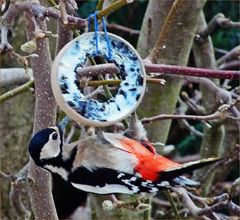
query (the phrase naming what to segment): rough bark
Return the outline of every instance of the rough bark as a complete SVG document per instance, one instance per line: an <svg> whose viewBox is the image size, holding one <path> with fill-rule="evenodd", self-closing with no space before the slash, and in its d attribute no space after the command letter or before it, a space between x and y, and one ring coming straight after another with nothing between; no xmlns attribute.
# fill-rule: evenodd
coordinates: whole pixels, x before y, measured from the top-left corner
<svg viewBox="0 0 240 220"><path fill-rule="evenodd" d="M39 55L39 58L31 58L31 65L35 81L35 90L36 98L35 105L34 122L33 133L35 133L41 129L51 126L55 125L56 105L52 92L50 84L51 60L48 39L39 39L37 42L37 50L34 52ZM53 201L51 190L50 177L49 173L38 167L34 163L30 158L29 176L32 180L29 184L29 189L31 201L35 219L58 219L57 215ZM34 27L33 19L30 13L26 13L26 22L27 34L28 40L32 39L33 35ZM43 20L43 22L39 22L39 26L42 30L46 30L46 24Z"/></svg>
<svg viewBox="0 0 240 220"><path fill-rule="evenodd" d="M225 132L224 125L220 124L216 124L211 127L213 128L204 127L204 136L202 141L201 148L200 152L201 158L214 157L220 156L223 151L223 143ZM210 37L206 37L202 43L194 42L193 49L195 60L197 67L207 68L212 69L216 69L216 62L213 45ZM206 110L209 114L215 111L219 106L219 101L218 97L214 94L209 92L208 88L201 86L203 105ZM216 173L216 170L210 173L202 185L203 193L208 194ZM203 12L201 12L198 23L198 32L200 32L206 28L207 26ZM209 168L205 168L195 172L195 178L196 176L200 181ZM214 82L218 84L220 80L214 80Z"/></svg>
<svg viewBox="0 0 240 220"><path fill-rule="evenodd" d="M151 52L149 58L151 62L155 63L168 64L181 65L185 66L187 63L197 25L197 20L200 12L206 1L204 0L196 0L193 5L191 1L187 1L179 0L175 1L163 25L162 21L161 17L157 17L155 10L163 8L167 12L171 6L170 1L155 1L153 0L149 2L148 10L145 17L142 29L143 33L146 33L149 17L156 21L161 22L159 26L153 26L154 29L162 26L159 36L158 35L154 48ZM171 114L174 112L178 96L181 86L181 81L177 81L172 77L166 77L166 86L153 86L148 88L142 105L140 108L140 114L146 116L151 116L166 113ZM157 141L166 142L171 123L170 119L169 121L157 122L146 127L148 129L149 137L152 141ZM139 50L143 58L151 49L146 34L143 34L143 39L141 39L141 34L139 41ZM142 49L140 45L145 45L143 44L149 45L149 48ZM144 49L148 51L143 53Z"/></svg>

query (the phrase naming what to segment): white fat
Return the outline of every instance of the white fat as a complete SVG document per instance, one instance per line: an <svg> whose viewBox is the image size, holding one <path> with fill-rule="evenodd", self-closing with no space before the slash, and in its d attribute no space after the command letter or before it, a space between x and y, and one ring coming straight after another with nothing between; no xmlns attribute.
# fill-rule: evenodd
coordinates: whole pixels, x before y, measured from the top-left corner
<svg viewBox="0 0 240 220"><path fill-rule="evenodd" d="M59 174L63 179L67 181L68 177L68 173L64 168L52 166L53 165L46 165L43 167L49 170L54 173Z"/></svg>
<svg viewBox="0 0 240 220"><path fill-rule="evenodd" d="M122 185L116 184L107 184L103 187L96 186L96 187L88 185L82 184L71 183L73 186L81 190L88 192L99 194L106 194L119 193L128 194L132 194L135 192L130 190L129 191L128 187Z"/></svg>

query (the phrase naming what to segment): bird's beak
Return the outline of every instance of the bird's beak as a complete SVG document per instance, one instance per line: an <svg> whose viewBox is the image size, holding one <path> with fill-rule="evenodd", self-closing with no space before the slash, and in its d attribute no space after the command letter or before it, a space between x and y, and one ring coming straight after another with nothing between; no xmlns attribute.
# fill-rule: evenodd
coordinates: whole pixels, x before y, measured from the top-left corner
<svg viewBox="0 0 240 220"><path fill-rule="evenodd" d="M67 116L66 116L58 123L57 127L59 128L60 132L63 132L67 125L70 120L71 119Z"/></svg>

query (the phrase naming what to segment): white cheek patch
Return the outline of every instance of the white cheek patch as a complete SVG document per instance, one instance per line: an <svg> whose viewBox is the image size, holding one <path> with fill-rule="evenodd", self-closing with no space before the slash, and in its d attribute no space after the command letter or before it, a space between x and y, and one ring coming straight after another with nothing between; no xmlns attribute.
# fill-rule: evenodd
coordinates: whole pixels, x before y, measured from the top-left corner
<svg viewBox="0 0 240 220"><path fill-rule="evenodd" d="M46 159L53 158L59 155L60 151L60 141L53 140L49 140L43 147L41 150L40 155L40 159Z"/></svg>
<svg viewBox="0 0 240 220"><path fill-rule="evenodd" d="M108 194L117 193L130 194L134 194L134 191L128 189L128 187L122 185L116 184L107 184L103 187L86 185L84 184L79 184L71 183L74 187L84 191L99 194Z"/></svg>
<svg viewBox="0 0 240 220"><path fill-rule="evenodd" d="M53 165L46 165L43 167L49 170L53 173L59 174L63 179L67 181L68 179L68 173L64 168L52 166Z"/></svg>

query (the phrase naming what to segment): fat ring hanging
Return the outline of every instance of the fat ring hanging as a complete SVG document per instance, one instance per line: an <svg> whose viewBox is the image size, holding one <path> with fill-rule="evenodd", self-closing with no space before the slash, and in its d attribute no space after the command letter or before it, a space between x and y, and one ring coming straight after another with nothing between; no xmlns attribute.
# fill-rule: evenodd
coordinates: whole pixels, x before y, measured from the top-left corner
<svg viewBox="0 0 240 220"><path fill-rule="evenodd" d="M55 59L53 64L51 82L54 96L61 109L74 120L82 124L101 127L110 125L123 119L136 109L140 102L144 94L146 81L145 70L141 58L135 49L126 41L118 36L108 33L108 43L106 40L103 32L97 32L97 36L94 32L89 32L76 38L63 47ZM120 70L122 81L116 95L105 102L102 102L92 98L86 99L82 91L79 90L78 85L77 68L83 67L89 57L95 57L96 55L101 56L107 61L115 64ZM111 61L109 58L109 43L111 46ZM96 54L96 42L98 43L98 54ZM98 37L97 42L96 37Z"/></svg>

